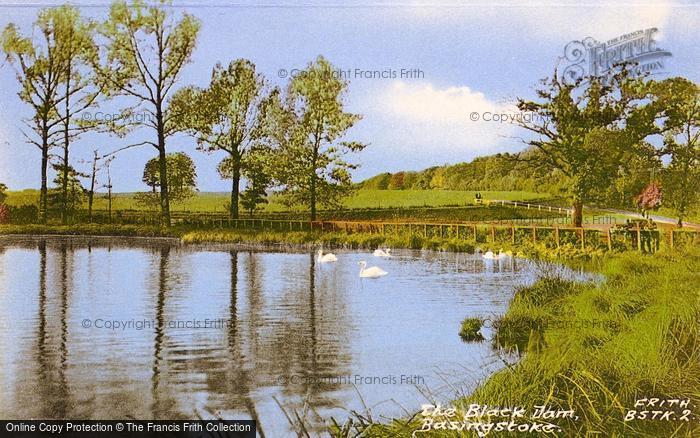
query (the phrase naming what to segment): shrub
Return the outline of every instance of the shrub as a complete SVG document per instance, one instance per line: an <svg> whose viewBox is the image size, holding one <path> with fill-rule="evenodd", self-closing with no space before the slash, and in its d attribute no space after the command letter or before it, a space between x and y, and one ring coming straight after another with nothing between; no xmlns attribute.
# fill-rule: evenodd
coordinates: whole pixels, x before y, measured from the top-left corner
<svg viewBox="0 0 700 438"><path fill-rule="evenodd" d="M9 223L10 217L10 211L8 207L4 204L0 204L0 224L5 224Z"/></svg>
<svg viewBox="0 0 700 438"><path fill-rule="evenodd" d="M480 331L483 325L484 320L480 318L466 318L462 321L459 334L463 341L468 342L478 341L482 341L484 338Z"/></svg>
<svg viewBox="0 0 700 438"><path fill-rule="evenodd" d="M38 209L36 205L28 204L22 205L9 207L9 214L12 224L28 224L37 222L39 213Z"/></svg>

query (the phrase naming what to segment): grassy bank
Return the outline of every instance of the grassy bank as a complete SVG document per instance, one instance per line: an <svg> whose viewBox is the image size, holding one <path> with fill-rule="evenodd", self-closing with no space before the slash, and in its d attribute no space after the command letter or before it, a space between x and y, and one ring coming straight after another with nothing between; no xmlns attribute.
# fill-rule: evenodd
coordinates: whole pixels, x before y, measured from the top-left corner
<svg viewBox="0 0 700 438"><path fill-rule="evenodd" d="M68 235L111 236L152 237L178 237L184 230L172 229L157 226L141 225L119 225L97 224L55 225L44 225L32 224L30 225L0 225L0 235L10 235L14 234L25 235Z"/></svg>
<svg viewBox="0 0 700 438"><path fill-rule="evenodd" d="M524 407L530 415L536 406L545 405L554 410L574 410L571 418L517 420L521 423L531 421L550 422L561 428L560 436L698 436L700 429L700 295L699 289L700 253L696 248L685 252L668 253L651 256L630 253L604 258L595 269L607 276L603 284L576 284L554 277L544 278L532 286L518 290L505 316L494 324L497 335L494 343L501 347L516 348L525 353L520 361L493 375L470 396L456 401L453 406L465 413L471 404L507 407ZM388 424L371 424L356 422L367 436L410 436L413 431L421 428L423 418L420 413L407 424L399 420ZM652 398L689 400L689 407L634 407L637 400ZM672 411L674 420L644 419L624 421L629 410ZM433 432L424 436L476 436L476 433ZM504 421L502 417L483 418L471 421ZM336 429L336 435L347 435ZM689 412L688 422L682 419Z"/></svg>

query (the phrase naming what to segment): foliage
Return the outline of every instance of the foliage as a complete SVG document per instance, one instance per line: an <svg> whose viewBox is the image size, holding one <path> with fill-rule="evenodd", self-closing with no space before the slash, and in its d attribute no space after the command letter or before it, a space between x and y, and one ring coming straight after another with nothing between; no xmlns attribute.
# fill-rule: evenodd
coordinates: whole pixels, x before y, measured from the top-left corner
<svg viewBox="0 0 700 438"><path fill-rule="evenodd" d="M660 111L652 86L641 77L633 76L625 65L612 69L603 77L584 77L571 83L558 76L556 70L552 78L543 80L542 85L537 91L540 101L518 99L518 109L536 116L519 121L519 125L535 137L524 142L537 149L538 155L523 160L540 168L549 168L561 172L566 178L567 193L574 207L574 226L581 226L583 203L597 200L603 195L603 188L611 186L621 167L624 167L630 156L647 152L649 147L644 141L649 136L660 131L654 123Z"/></svg>
<svg viewBox="0 0 700 438"><path fill-rule="evenodd" d="M182 130L169 108L167 98L180 77L183 67L191 61L200 27L199 21L190 14L184 13L177 22L172 15L168 2L163 1L151 7L141 0L134 0L131 4L118 0L111 5L109 17L101 28L101 33L107 40L104 50L104 64L99 68L100 80L104 81L112 95L120 95L133 99L133 105L123 111L124 116L120 121L122 129L144 125L154 130L156 135L155 141L146 141L140 144L149 144L158 150L160 201L163 225L170 225L170 202L166 158L166 139ZM142 109L150 113L145 124L130 120L129 115L138 109Z"/></svg>
<svg viewBox="0 0 700 438"><path fill-rule="evenodd" d="M10 212L10 207L4 204L0 203L0 224L6 224L10 222L11 213Z"/></svg>
<svg viewBox="0 0 700 438"><path fill-rule="evenodd" d="M700 196L700 88L692 82L682 78L674 78L664 83L660 93L665 98L667 134L664 141L664 153L670 155L670 164L663 170L662 179L665 191L664 196L667 204L673 207L678 217L678 225L682 227L684 219L693 208L697 209Z"/></svg>
<svg viewBox="0 0 700 438"><path fill-rule="evenodd" d="M254 63L244 59L239 59L231 62L226 69L219 63L214 67L210 84L208 88L187 87L179 91L173 96L170 105L174 118L174 122L195 137L199 149L206 152L224 151L229 155L219 167L221 177L232 180L230 211L232 218L238 218L239 186L241 176L245 171L246 157L251 149L259 142L263 130L260 124L264 118L261 114L261 107L265 104L264 83L262 75L256 72Z"/></svg>
<svg viewBox="0 0 700 438"><path fill-rule="evenodd" d="M7 188L7 187L4 183L0 183L0 204L3 204L5 201L7 197L7 192L6 194Z"/></svg>
<svg viewBox="0 0 700 438"><path fill-rule="evenodd" d="M42 221L46 220L47 206L49 151L55 144L57 136L61 134L60 125L61 119L57 109L59 87L65 77L65 69L61 68L66 64L65 51L60 49L63 39L54 30L61 28L54 22L56 15L49 9L43 9L34 24L37 38L22 36L14 23L8 24L3 31L1 41L3 51L6 55L6 61L15 68L16 77L21 87L18 95L21 101L32 107L33 114L24 121L30 133L24 133L27 142L39 148L41 155L41 185L39 202Z"/></svg>
<svg viewBox="0 0 700 438"><path fill-rule="evenodd" d="M49 211L60 212L64 223L66 216L72 215L77 209L81 207L85 199L86 191L83 187L79 178L84 176L70 166L66 169L61 165L55 164L53 167L56 173L54 180L55 187L49 190L48 197L48 207ZM65 176L67 176L67 180L63 181Z"/></svg>
<svg viewBox="0 0 700 438"><path fill-rule="evenodd" d="M274 120L269 128L283 131L272 136L278 148L275 179L281 184L288 203L308 206L311 220L316 219L318 205L327 206L339 205L341 199L351 193L353 189L350 172L358 166L345 160L344 156L348 153L360 151L366 146L357 142L341 141L347 131L360 119L359 115L345 112L343 99L348 83L334 74L334 68L324 57L320 57L290 81L287 100L284 104L273 94L269 114Z"/></svg>
<svg viewBox="0 0 700 438"><path fill-rule="evenodd" d="M21 205L9 205L10 217L11 223L16 224L27 224L36 223L39 217L39 211L36 205L26 204Z"/></svg>
<svg viewBox="0 0 700 438"><path fill-rule="evenodd" d="M423 190L495 191L523 191L556 194L560 192L563 185L563 177L558 171L541 171L528 166L523 166L516 163L512 154L505 153L488 156L478 157L469 162L433 167L420 171L402 171L394 174L388 173L382 173L359 183L359 188L368 189ZM531 151L526 155L535 155L536 151Z"/></svg>
<svg viewBox="0 0 700 438"><path fill-rule="evenodd" d="M263 147L252 149L245 159L244 174L247 180L247 186L241 197L241 205L251 217L260 204L268 204L267 195L267 191L272 183L270 166L272 155L270 151Z"/></svg>
<svg viewBox="0 0 700 438"><path fill-rule="evenodd" d="M646 186L642 192L634 198L638 208L644 212L651 210L657 209L661 205L662 199L662 192L660 184L653 182Z"/></svg>
<svg viewBox="0 0 700 438"><path fill-rule="evenodd" d="M170 188L170 200L174 202L182 202L194 196L196 192L196 168L192 159L185 152L177 152L166 154L167 176L167 183ZM160 187L161 182L160 167L160 162L159 158L153 158L146 163L142 177L142 181L151 188L151 193L139 194L139 201L145 205L157 205L159 197L155 195Z"/></svg>
<svg viewBox="0 0 700 438"><path fill-rule="evenodd" d="M480 318L465 318L462 322L460 327L459 336L466 342L480 341L484 339L480 331L483 325L484 320Z"/></svg>

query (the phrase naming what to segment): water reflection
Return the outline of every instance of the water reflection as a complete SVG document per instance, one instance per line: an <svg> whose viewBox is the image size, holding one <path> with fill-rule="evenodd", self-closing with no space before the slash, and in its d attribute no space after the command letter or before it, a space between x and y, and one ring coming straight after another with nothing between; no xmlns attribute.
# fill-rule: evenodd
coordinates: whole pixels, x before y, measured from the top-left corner
<svg viewBox="0 0 700 438"><path fill-rule="evenodd" d="M402 414L399 404L413 409L428 398L449 400L457 387L467 391L501 365L487 344L463 344L457 336L458 324L465 316L486 316L504 311L514 285L533 280L528 264L511 259L489 263L477 256L428 252L400 252L390 259L371 259L391 273L381 280L360 280L356 263L371 256L355 252L340 253L337 264L317 264L313 254L264 252L218 247L181 247L176 241L85 238L17 239L0 241L0 346L3 350L1 369L0 417L83 418L256 418L261 436L283 436L291 431L278 402L290 413L306 410L315 416L344 418L347 409L363 410L359 395L377 412L389 416ZM420 376L420 380L403 381L405 376Z"/></svg>

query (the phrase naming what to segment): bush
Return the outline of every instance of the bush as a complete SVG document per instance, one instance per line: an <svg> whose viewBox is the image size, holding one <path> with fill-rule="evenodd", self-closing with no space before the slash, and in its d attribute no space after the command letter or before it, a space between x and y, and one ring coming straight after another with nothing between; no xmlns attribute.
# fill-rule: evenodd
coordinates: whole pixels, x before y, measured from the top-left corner
<svg viewBox="0 0 700 438"><path fill-rule="evenodd" d="M5 224L9 223L10 217L10 212L9 208L5 205L4 204L0 204L0 224Z"/></svg>
<svg viewBox="0 0 700 438"><path fill-rule="evenodd" d="M462 321L459 334L463 341L468 342L478 341L482 341L484 338L480 331L483 325L484 320L480 318L466 318Z"/></svg>
<svg viewBox="0 0 700 438"><path fill-rule="evenodd" d="M13 224L25 224L36 223L38 220L39 213L38 209L36 205L28 204L16 206L9 206L9 215L10 219Z"/></svg>

